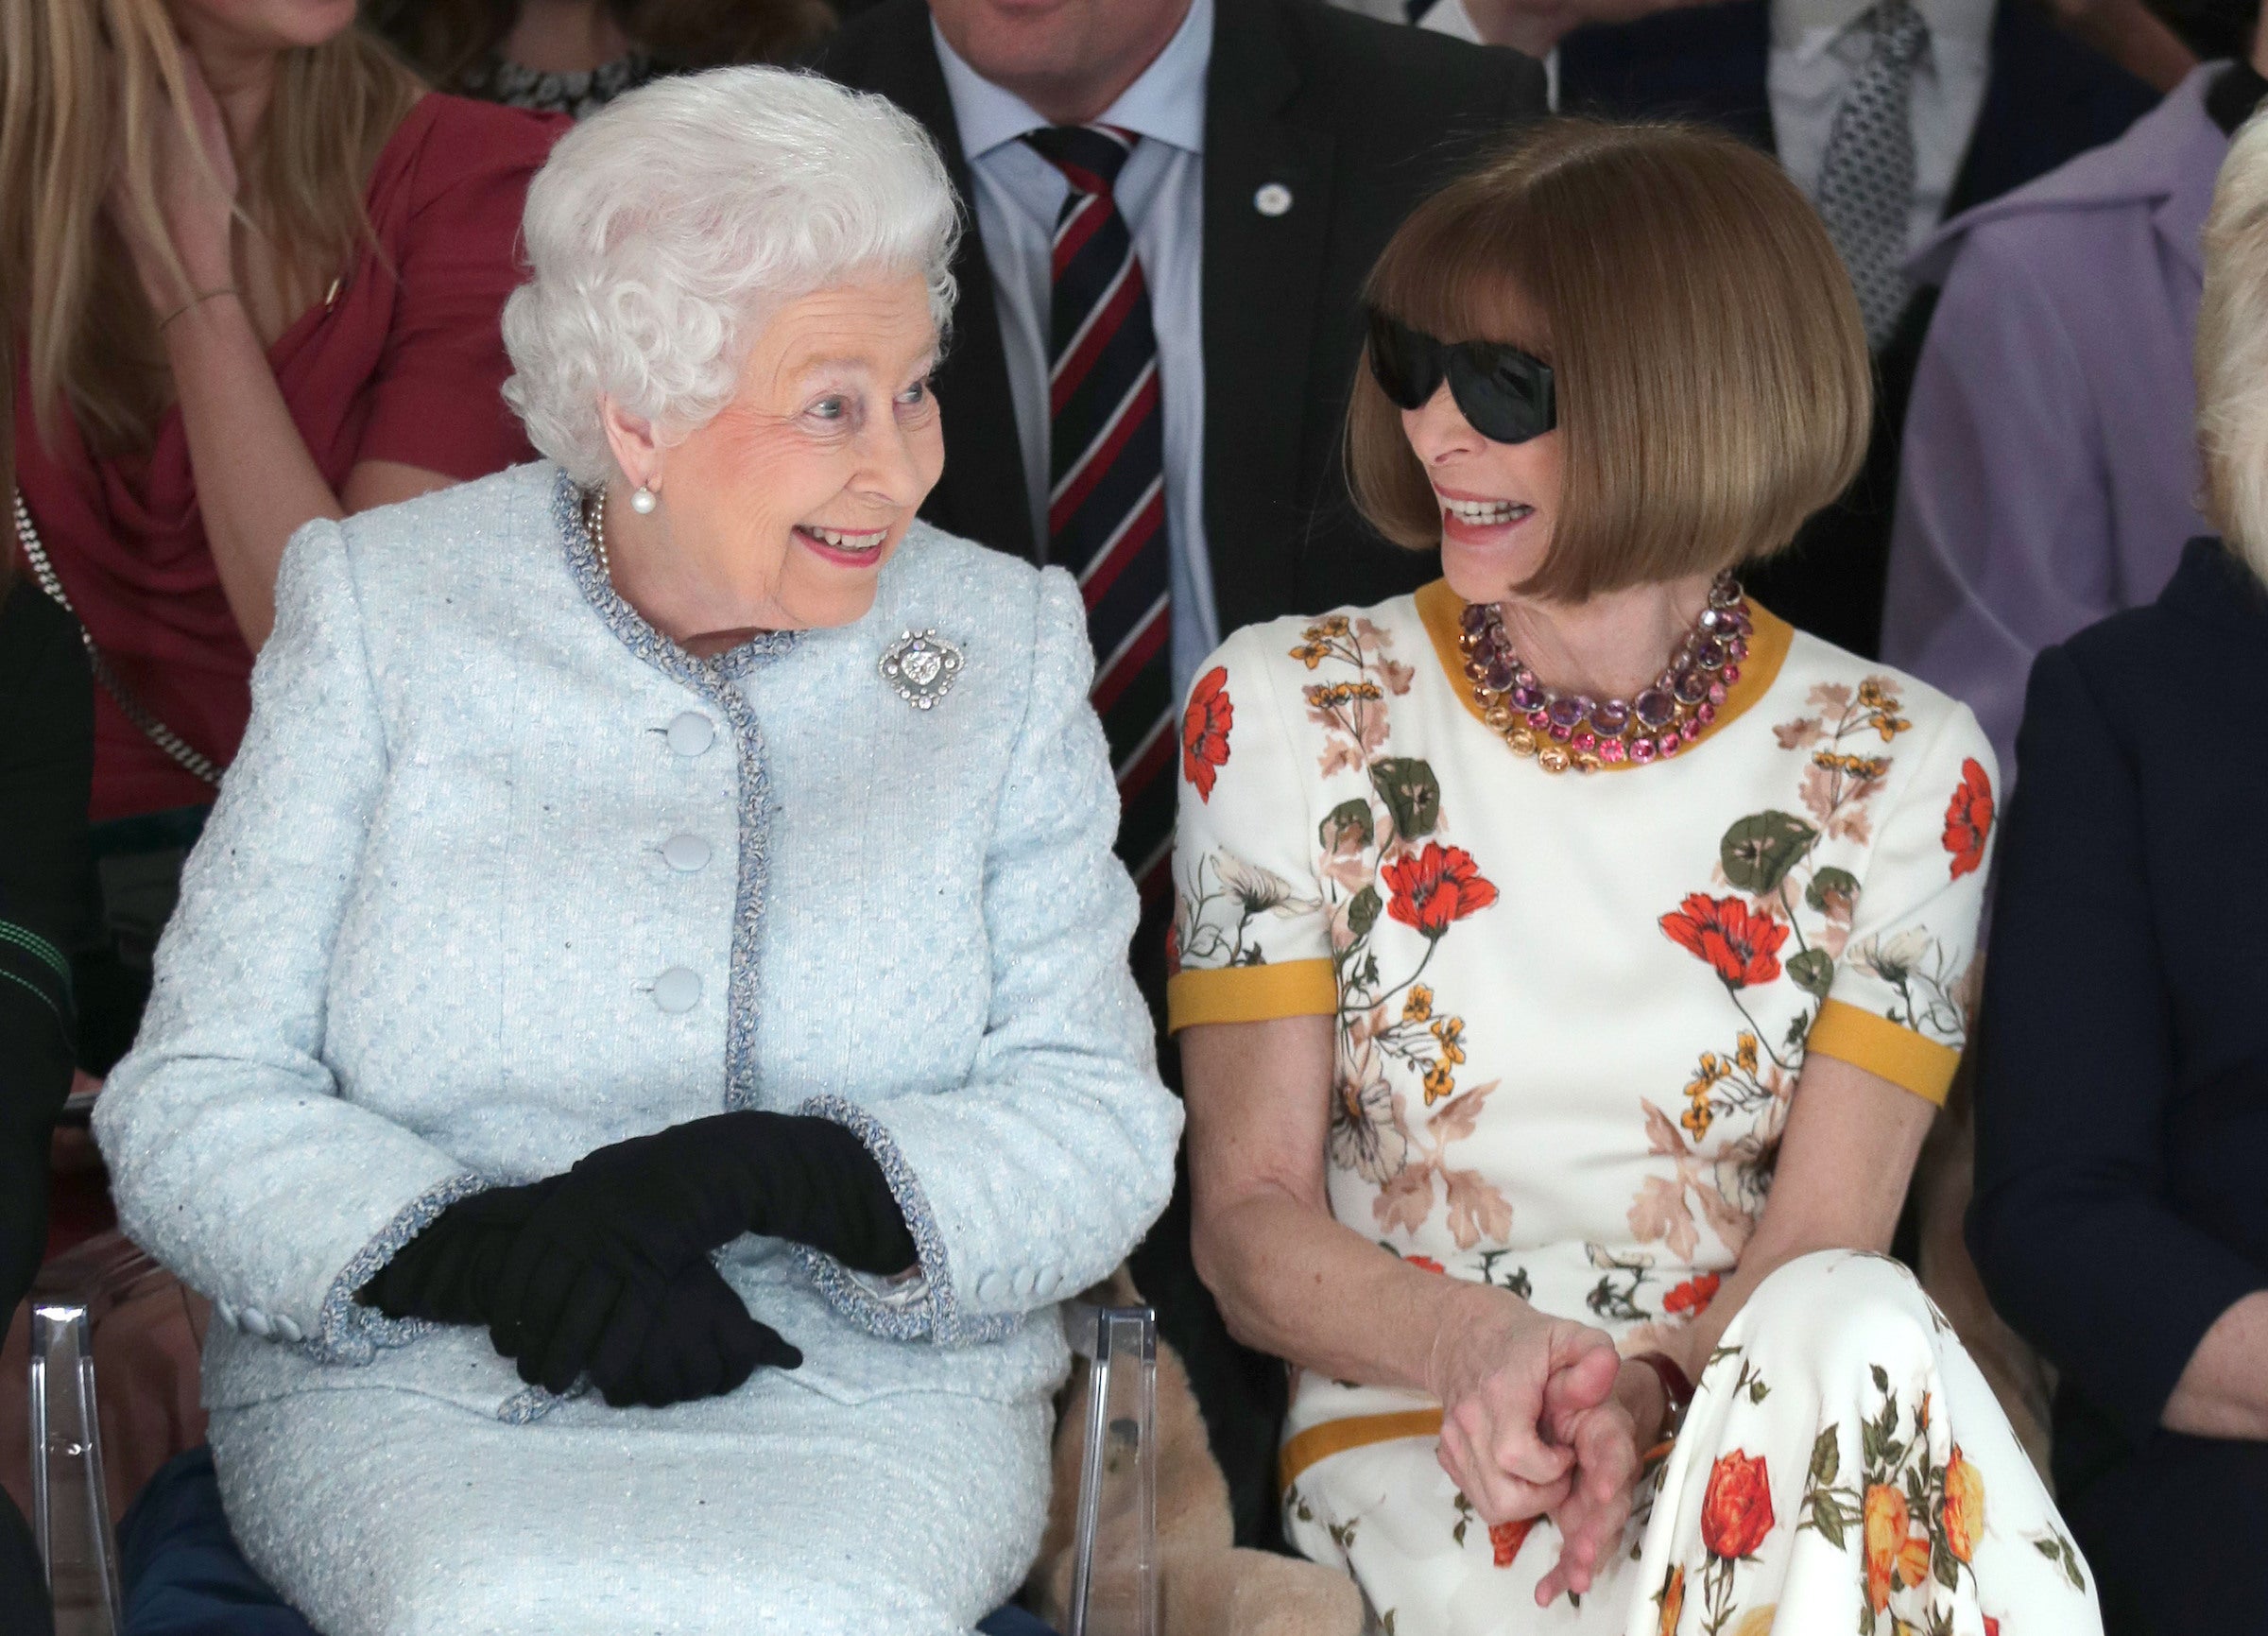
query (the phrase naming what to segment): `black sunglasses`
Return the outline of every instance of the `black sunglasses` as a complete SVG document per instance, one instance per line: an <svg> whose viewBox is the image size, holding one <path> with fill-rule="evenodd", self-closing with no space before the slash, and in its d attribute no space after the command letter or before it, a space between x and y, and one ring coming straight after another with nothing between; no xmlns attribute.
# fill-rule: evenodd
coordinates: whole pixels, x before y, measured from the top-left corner
<svg viewBox="0 0 2268 1636"><path fill-rule="evenodd" d="M1367 310L1369 370L1387 398L1402 410L1415 411L1429 403L1446 378L1458 408L1474 430L1492 441L1515 445L1552 430L1557 424L1552 367L1516 347L1481 341L1446 343L1405 325L1375 309Z"/></svg>

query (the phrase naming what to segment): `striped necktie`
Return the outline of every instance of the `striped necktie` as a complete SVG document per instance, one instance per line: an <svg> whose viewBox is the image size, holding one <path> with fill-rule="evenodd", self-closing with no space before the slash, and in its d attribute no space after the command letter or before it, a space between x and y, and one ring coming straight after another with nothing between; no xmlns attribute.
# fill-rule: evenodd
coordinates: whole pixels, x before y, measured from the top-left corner
<svg viewBox="0 0 2268 1636"><path fill-rule="evenodd" d="M1165 513L1160 381L1149 297L1130 232L1113 198L1114 183L1139 137L1104 127L1055 127L1028 133L1024 139L1071 182L1053 238L1050 366L1049 560L1069 570L1081 584L1096 666L1091 698L1103 722L1122 804L1117 851L1148 903L1160 896L1167 883L1175 803L1169 555Z"/></svg>

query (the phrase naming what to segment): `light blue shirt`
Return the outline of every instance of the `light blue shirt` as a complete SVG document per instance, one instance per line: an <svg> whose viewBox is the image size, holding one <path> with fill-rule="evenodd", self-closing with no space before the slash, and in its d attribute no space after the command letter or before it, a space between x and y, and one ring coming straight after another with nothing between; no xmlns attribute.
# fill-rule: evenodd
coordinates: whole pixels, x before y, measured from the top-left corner
<svg viewBox="0 0 2268 1636"><path fill-rule="evenodd" d="M1202 352L1202 206L1206 85L1213 29L1213 0L1193 0L1187 16L1157 60L1095 122L1136 132L1141 138L1121 173L1113 196L1128 225L1150 295L1161 385L1166 531L1171 557L1172 663L1177 697L1220 640L1203 513L1204 370ZM1059 170L1019 138L1051 123L1015 95L985 79L947 43L933 23L933 37L971 173L974 213L992 281L1027 485L1034 537L1045 560L1050 477L1049 348L1054 230L1070 185Z"/></svg>

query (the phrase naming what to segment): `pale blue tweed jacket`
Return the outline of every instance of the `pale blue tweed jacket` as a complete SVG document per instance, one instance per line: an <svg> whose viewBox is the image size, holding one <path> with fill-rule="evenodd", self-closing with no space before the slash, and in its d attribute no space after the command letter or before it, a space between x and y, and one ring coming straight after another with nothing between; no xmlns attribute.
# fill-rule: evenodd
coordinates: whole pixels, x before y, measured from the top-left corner
<svg viewBox="0 0 2268 1636"><path fill-rule="evenodd" d="M127 1231L217 1304L204 1388L216 1410L312 1391L384 1387L426 1394L512 1421L548 1410L478 1331L384 1321L349 1297L448 1200L486 1184L558 1173L593 1147L732 1107L815 1111L849 1125L882 1161L919 1249L920 1276L891 1289L776 1241L741 1238L723 1259L750 1309L804 1351L794 1382L844 1404L900 1390L1029 1401L1053 1389L1067 1363L1053 1303L1108 1274L1166 1202L1181 1116L1154 1072L1151 1023L1125 970L1136 895L1109 851L1117 806L1103 737L1086 699L1091 662L1074 582L917 524L884 571L874 609L852 627L763 638L713 663L695 662L650 631L598 574L561 473L542 464L299 533L282 567L276 632L257 664L251 728L185 876L143 1033L100 1100L96 1127ZM877 667L902 633L932 629L963 650L966 666L935 709L912 709Z"/></svg>

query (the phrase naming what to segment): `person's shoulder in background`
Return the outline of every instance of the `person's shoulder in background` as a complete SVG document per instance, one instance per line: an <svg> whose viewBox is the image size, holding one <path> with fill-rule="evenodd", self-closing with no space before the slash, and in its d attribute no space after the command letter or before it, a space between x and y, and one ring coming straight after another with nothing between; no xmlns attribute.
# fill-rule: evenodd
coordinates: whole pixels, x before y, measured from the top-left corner
<svg viewBox="0 0 2268 1636"><path fill-rule="evenodd" d="M2199 224L2227 143L2205 108L2212 77L2226 65L2210 62L2200 67L2115 140L2083 152L2053 171L1948 220L1909 262L1909 272L1919 284L1942 284L1971 239L2005 243L2041 232L2065 236L2105 222L2105 213L2155 212L2172 200L2190 200Z"/></svg>
<svg viewBox="0 0 2268 1636"><path fill-rule="evenodd" d="M1300 73L1297 97L1283 112L1298 123L1323 126L1360 143L1374 157L1421 156L1453 147L1459 139L1486 138L1548 112L1548 84L1542 64L1509 48L1476 45L1442 33L1382 21L1311 0L1217 0L1216 51L1239 52L1250 40L1273 40ZM1213 77L1216 87L1233 83L1221 71L1234 63L1218 63Z"/></svg>
<svg viewBox="0 0 2268 1636"><path fill-rule="evenodd" d="M2214 537L2190 540L2170 580L2156 601L2117 612L2079 632L2053 649L2088 679L2107 713L2127 719L2137 734L2161 739L2166 723L2150 702L2171 697L2204 697L2247 684L2268 642L2268 589L2229 547ZM2139 689L2132 685L2134 677L2150 677L2150 686Z"/></svg>
<svg viewBox="0 0 2268 1636"><path fill-rule="evenodd" d="M556 141L573 127L568 118L438 92L428 92L418 100L382 152L369 187L373 216L379 215L381 196L395 188L406 188L413 215L433 201L464 189L505 183L523 195L527 181L544 162Z"/></svg>

